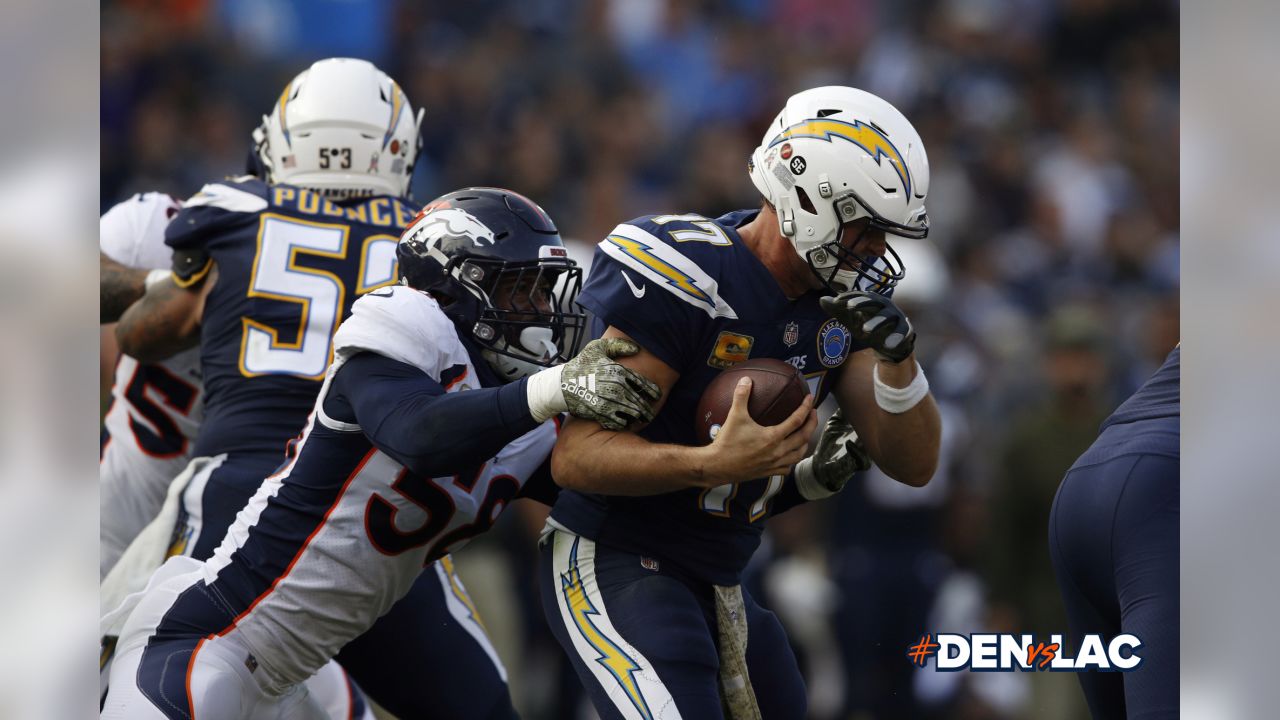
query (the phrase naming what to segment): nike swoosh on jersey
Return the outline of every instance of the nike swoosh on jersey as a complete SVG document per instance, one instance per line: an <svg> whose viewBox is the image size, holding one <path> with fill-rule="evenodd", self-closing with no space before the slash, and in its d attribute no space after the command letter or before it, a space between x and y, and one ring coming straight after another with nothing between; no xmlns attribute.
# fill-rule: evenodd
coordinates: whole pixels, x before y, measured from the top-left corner
<svg viewBox="0 0 1280 720"><path fill-rule="evenodd" d="M643 298L647 289L646 285L642 285L638 287L636 285L625 271L619 270L634 296L638 299Z"/></svg>

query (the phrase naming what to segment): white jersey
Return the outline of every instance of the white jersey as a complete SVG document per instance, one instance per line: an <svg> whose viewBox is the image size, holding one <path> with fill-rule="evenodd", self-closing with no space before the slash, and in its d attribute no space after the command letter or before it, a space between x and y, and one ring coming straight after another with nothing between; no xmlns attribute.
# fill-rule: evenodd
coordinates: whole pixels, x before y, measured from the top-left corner
<svg viewBox="0 0 1280 720"><path fill-rule="evenodd" d="M434 478L419 477L373 446L359 426L325 416L323 404L336 370L358 352L374 352L417 367L452 393L479 387L475 369L451 322L429 296L404 286L393 286L370 293L354 303L352 315L335 334L335 357L309 423L287 464L261 485L203 569L203 591L186 599L194 610L174 608L181 614L194 613L219 637L231 638L247 647L274 689L282 690L305 679L403 597L424 567L488 528L548 457L557 437L554 423L548 421L504 448L498 455L463 475ZM219 598L215 608L205 597Z"/></svg>
<svg viewBox="0 0 1280 720"><path fill-rule="evenodd" d="M110 408L106 414L100 456L100 574L104 576L137 533L152 519L162 505L169 482L188 464L191 445L200 424L202 397L198 350L193 348L157 364L143 364L122 354L116 368ZM134 269L168 269L171 264L171 250L164 242L165 228L180 207L178 202L163 193L139 194L112 207L100 220L100 251L111 259Z"/></svg>

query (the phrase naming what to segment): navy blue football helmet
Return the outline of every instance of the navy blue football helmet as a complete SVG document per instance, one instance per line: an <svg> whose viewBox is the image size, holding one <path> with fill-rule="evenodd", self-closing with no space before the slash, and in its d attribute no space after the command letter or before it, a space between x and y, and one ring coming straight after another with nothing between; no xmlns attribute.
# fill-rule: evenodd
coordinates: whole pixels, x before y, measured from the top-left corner
<svg viewBox="0 0 1280 720"><path fill-rule="evenodd" d="M582 285L582 271L570 257L551 218L536 204L513 191L494 188L468 188L446 194L428 204L403 233L396 250L403 284L432 295L462 334L471 337L481 348L483 357L506 383L570 359L578 352L587 321L584 314L576 311L575 301Z"/></svg>

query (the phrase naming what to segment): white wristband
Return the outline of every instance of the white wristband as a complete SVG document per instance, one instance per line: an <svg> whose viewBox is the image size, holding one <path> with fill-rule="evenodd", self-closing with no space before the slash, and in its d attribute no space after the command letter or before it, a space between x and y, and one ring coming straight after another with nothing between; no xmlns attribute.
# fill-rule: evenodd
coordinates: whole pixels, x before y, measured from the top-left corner
<svg viewBox="0 0 1280 720"><path fill-rule="evenodd" d="M166 269L153 269L146 276L144 284L145 289L149 289L155 285L168 279L171 275L171 271Z"/></svg>
<svg viewBox="0 0 1280 720"><path fill-rule="evenodd" d="M557 365L529 376L526 385L526 396L530 412L534 419L540 423L568 409L560 386L563 366Z"/></svg>
<svg viewBox="0 0 1280 720"><path fill-rule="evenodd" d="M902 388L892 387L882 382L878 373L879 363L873 368L873 381L875 398L879 407L887 412L894 414L900 414L909 411L921 401L929 392L929 384L918 361L915 366L916 374L910 384Z"/></svg>

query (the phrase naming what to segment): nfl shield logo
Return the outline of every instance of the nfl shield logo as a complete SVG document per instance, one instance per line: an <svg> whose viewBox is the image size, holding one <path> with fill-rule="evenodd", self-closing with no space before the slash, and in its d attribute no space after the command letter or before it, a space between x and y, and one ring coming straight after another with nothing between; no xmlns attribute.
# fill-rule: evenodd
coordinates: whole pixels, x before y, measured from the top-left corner
<svg viewBox="0 0 1280 720"><path fill-rule="evenodd" d="M799 325L795 322L789 322L785 328L783 336L783 343L789 347L793 346L799 341Z"/></svg>

